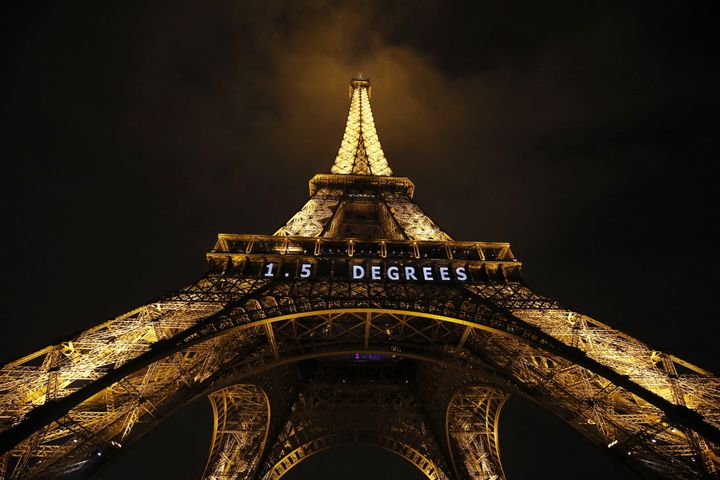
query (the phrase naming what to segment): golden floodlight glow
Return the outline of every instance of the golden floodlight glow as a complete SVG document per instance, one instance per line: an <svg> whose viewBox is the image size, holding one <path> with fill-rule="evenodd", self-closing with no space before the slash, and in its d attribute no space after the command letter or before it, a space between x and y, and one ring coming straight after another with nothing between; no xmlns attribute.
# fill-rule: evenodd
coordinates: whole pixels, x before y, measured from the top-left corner
<svg viewBox="0 0 720 480"><path fill-rule="evenodd" d="M208 270L201 278L146 305L0 367L0 478L19 479L85 478L177 410L200 396L210 398L214 419L213 439L203 480L278 480L306 458L336 445L365 443L383 448L407 460L431 480L504 480L498 437L500 410L510 394L533 400L581 432L591 442L632 467L667 478L683 480L715 478L718 474L720 435L720 380L717 376L532 291L521 279L521 265L506 242L453 241L413 200L414 184L406 177L394 177L381 148L370 107L370 81L360 78L350 81L350 109L346 128L331 174L317 174L310 181L310 199L274 235L221 234L208 257Z"/></svg>

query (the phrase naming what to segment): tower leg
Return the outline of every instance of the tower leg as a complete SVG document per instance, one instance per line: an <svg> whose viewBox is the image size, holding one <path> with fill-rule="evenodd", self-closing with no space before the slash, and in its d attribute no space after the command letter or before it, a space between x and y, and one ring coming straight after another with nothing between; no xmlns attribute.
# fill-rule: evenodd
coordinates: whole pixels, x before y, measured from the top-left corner
<svg viewBox="0 0 720 480"><path fill-rule="evenodd" d="M498 423L500 411L509 394L487 378L474 372L465 371L427 364L419 369L417 380L418 392L434 430L438 432L456 478L478 480L501 480L505 478L501 462L498 438Z"/></svg>
<svg viewBox="0 0 720 480"><path fill-rule="evenodd" d="M498 439L498 421L501 408L508 397L506 393L491 387L474 386L465 388L452 397L447 409L446 424L447 440L450 447L451 457L456 470L464 469L469 477L474 480L499 480L505 478L501 463Z"/></svg>
<svg viewBox="0 0 720 480"><path fill-rule="evenodd" d="M213 438L207 465L202 478L206 480L238 480L251 478L256 468L267 438L270 415L270 406L265 392L259 386L248 384L239 384L211 393L209 397L214 415L214 425Z"/></svg>
<svg viewBox="0 0 720 480"><path fill-rule="evenodd" d="M261 376L257 376L215 391L208 395L213 410L214 418L213 438L203 480L248 480L257 477L258 469L267 453L268 446L277 435L277 431L286 420L289 407L295 397L295 385L297 381L297 371L292 367L279 367Z"/></svg>

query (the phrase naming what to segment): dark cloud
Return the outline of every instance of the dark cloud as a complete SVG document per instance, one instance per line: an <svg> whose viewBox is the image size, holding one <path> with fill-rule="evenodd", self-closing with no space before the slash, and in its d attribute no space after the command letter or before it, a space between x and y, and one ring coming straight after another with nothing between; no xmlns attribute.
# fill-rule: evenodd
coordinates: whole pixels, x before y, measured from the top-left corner
<svg viewBox="0 0 720 480"><path fill-rule="evenodd" d="M718 100L713 18L699 6L622 5L615 3L491 3L310 1L306 2L236 2L51 6L9 15L6 107L13 126L3 146L3 208L7 253L1 358L7 360L130 309L201 275L204 255L218 232L272 232L303 204L310 176L329 169L340 141L347 108L346 81L359 71L372 78L374 113L383 147L395 172L415 180L418 201L454 238L511 241L532 286L579 310L693 362L718 371L717 326L712 314L716 203L712 168L717 166ZM504 452L519 455L524 446L519 434ZM537 427L561 432L551 423Z"/></svg>

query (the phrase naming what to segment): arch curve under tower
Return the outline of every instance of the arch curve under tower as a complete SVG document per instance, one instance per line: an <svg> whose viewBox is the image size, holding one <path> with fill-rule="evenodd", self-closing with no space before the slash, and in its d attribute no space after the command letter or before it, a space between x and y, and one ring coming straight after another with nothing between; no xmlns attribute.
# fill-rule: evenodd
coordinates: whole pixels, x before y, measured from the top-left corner
<svg viewBox="0 0 720 480"><path fill-rule="evenodd" d="M342 432L321 436L305 443L290 452L271 467L267 473L263 476L261 480L280 480L285 475L302 462L315 455L340 446L361 444L381 448L396 455L410 464L420 471L430 480L446 480L447 476L425 453L410 445L389 435L375 432L349 431L351 432Z"/></svg>
<svg viewBox="0 0 720 480"><path fill-rule="evenodd" d="M223 377L237 379L306 359L358 353L420 359L437 364L460 366L485 372L487 379L512 392L544 399L545 407L563 418L574 418L571 424L600 446L623 442L617 456L627 462L626 451L651 456L656 464L673 463L673 471L677 470L677 459L656 447L659 439L670 450L686 449L689 473L693 459L691 436L679 428L671 402L589 356L583 338L583 330L597 329L597 325L589 323L577 329L578 317L565 310L547 309L540 313L566 323L579 340L554 336L528 321L536 311L525 309L504 309L493 307L476 295L459 292L425 296L419 295L413 300L317 297L291 296L285 287L279 291L265 290L258 295L233 304L202 320L176 337L162 340L163 349L145 357L140 356L77 391L73 399L82 399L64 413L60 408L54 419L47 423L60 439L76 435L62 420L97 411L98 404L107 405L109 397L118 395L117 379L157 388L142 395L146 398L165 388L164 398L172 400L165 409L224 383ZM117 443L131 443L132 431L136 424L146 422L138 406L99 428L90 435L112 438ZM184 365L189 390L169 396L160 374L179 362ZM66 468L66 462L82 463L90 453L88 444L80 441L55 461L59 471ZM643 412L637 417L636 433L627 434L627 425L619 421L633 411ZM646 437L648 425L655 425L654 442ZM205 356L209 351L215 356L210 364ZM578 385L575 391L568 391L567 385ZM123 428L112 434L119 423Z"/></svg>

